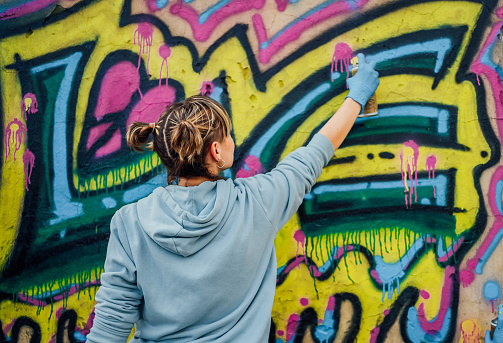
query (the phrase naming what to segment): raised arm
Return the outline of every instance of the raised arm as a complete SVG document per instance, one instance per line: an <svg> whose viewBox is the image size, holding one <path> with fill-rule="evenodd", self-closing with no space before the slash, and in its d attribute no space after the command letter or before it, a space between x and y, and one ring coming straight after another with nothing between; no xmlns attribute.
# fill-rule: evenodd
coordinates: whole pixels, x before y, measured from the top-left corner
<svg viewBox="0 0 503 343"><path fill-rule="evenodd" d="M379 84L378 73L375 69L376 63L374 62L367 63L364 55L360 53L358 57L359 66L356 75L348 79L347 83L349 88L349 92L344 102L337 112L332 116L322 128L319 133L327 137L332 143L334 150L337 150L348 134L361 110L375 91Z"/></svg>

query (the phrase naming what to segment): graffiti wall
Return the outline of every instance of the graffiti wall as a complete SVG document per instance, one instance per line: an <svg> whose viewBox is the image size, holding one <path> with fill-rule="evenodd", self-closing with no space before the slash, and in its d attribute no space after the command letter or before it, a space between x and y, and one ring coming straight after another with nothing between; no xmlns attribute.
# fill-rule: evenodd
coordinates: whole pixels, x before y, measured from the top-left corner
<svg viewBox="0 0 503 343"><path fill-rule="evenodd" d="M155 154L133 154L125 143L125 130L132 121L154 122L168 104L202 92L222 103L231 116L236 147L235 166L225 177L247 177L273 168L286 154L303 145L339 107L347 93L345 83L352 58L361 51L376 63L382 79L377 91L378 115L359 119L296 214L275 239L278 261L275 305L273 309L270 342L480 342L496 316L503 283L500 261L503 257L503 165L500 160L503 135L503 4L493 0L440 1L412 0L101 0L7 0L0 3L0 205L0 342L84 342L92 326L94 302L105 257L110 219L116 210L149 194L155 188L166 183L166 173Z"/></svg>

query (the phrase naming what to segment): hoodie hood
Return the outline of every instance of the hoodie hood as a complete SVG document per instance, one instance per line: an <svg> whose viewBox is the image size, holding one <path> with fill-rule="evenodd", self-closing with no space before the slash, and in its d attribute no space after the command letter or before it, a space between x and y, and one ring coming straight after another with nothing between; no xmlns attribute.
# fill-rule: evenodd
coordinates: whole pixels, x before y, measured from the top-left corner
<svg viewBox="0 0 503 343"><path fill-rule="evenodd" d="M230 191L230 183L223 180L213 182L204 182L197 186L191 187L185 187L173 185L164 188L160 187L154 190L152 194L138 202L138 216L143 229L157 244L173 253L183 256L190 256L205 247L215 236L219 232L228 216L228 207Z"/></svg>

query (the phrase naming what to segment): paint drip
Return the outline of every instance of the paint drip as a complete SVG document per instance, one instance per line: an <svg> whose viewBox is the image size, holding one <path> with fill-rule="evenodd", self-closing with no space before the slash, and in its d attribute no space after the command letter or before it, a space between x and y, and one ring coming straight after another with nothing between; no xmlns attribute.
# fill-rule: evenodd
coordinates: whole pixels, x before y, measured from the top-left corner
<svg viewBox="0 0 503 343"><path fill-rule="evenodd" d="M435 156L433 155L431 155L427 157L426 164L426 169L428 172L428 178L431 179L435 179L435 169L436 163L437 161ZM433 186L434 198L436 198L436 191L434 183Z"/></svg>
<svg viewBox="0 0 503 343"><path fill-rule="evenodd" d="M33 166L35 161L35 157L33 153L30 150L26 149L25 153L24 153L22 158L24 166L25 181L25 185L26 191L29 191L28 186L31 182L31 177Z"/></svg>
<svg viewBox="0 0 503 343"><path fill-rule="evenodd" d="M298 261L299 255L298 257L299 248L300 244L302 247L306 266L308 266L307 257L306 258L305 247L306 237L303 231L299 230L297 230L294 234L294 239L295 239L297 243L296 258L297 265L299 270L300 270L300 264Z"/></svg>
<svg viewBox="0 0 503 343"><path fill-rule="evenodd" d="M24 119L27 120L27 119L26 113L33 114L38 112L38 103L35 94L31 93L27 93L23 98L22 104L21 106Z"/></svg>
<svg viewBox="0 0 503 343"><path fill-rule="evenodd" d="M479 343L480 341L481 329L479 325L472 319L468 319L463 322L460 326L461 326L461 331L463 343Z"/></svg>
<svg viewBox="0 0 503 343"><path fill-rule="evenodd" d="M149 67L150 53L153 40L153 30L152 26L148 23L140 23L134 34L134 44L138 44L140 49L137 69L139 70L141 59L142 54L146 52L148 54L147 65L147 74L149 74Z"/></svg>
<svg viewBox="0 0 503 343"><path fill-rule="evenodd" d="M167 58L171 56L171 50L169 46L168 45L164 45L159 48L159 54L163 60L161 65L159 79L159 86L161 86L163 65L166 64L166 85L168 85L168 81L169 75Z"/></svg>
<svg viewBox="0 0 503 343"><path fill-rule="evenodd" d="M335 47L332 59L331 68L331 81L334 81L333 76L334 71L342 73L346 72L346 80L349 75L348 71L350 62L352 57L353 51L346 43L338 43Z"/></svg>
<svg viewBox="0 0 503 343"><path fill-rule="evenodd" d="M415 202L417 202L417 175L418 167L419 147L414 141L410 140L405 142L400 154L401 166L401 172L402 180L405 190L404 189L405 199L405 204L407 209L412 203L412 194L415 193ZM410 180L410 188L407 184L407 178L411 179ZM409 199L406 199L408 195Z"/></svg>
<svg viewBox="0 0 503 343"><path fill-rule="evenodd" d="M296 314L291 314L289 317L286 330L286 341L289 342L293 339L299 323L300 319L300 317Z"/></svg>
<svg viewBox="0 0 503 343"><path fill-rule="evenodd" d="M4 141L5 147L5 163L11 152L10 146L11 142L14 143L14 162L16 159L16 153L20 148L22 143L26 143L26 137L27 129L25 125L18 118L14 118L14 120L9 123L5 131L5 137Z"/></svg>

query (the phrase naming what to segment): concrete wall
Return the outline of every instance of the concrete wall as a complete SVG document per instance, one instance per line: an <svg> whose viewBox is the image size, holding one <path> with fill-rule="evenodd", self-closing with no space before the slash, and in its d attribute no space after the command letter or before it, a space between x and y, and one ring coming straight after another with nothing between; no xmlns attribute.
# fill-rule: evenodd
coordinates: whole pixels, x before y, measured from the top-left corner
<svg viewBox="0 0 503 343"><path fill-rule="evenodd" d="M167 104L201 92L219 100L231 114L237 148L235 166L228 177L246 177L272 168L287 153L302 145L332 114L344 100L347 63L359 51L376 61L382 80L377 92L379 116L359 119L299 211L277 236L278 273L275 304L272 315L275 342L477 342L488 327L500 300L503 221L503 167L500 162L503 127L503 45L499 35L503 12L496 1L266 0L105 0L101 1L9 0L0 3L0 134L2 150L0 192L0 340L44 342L83 341L92 324L94 300L105 255L110 218L119 207L148 195L156 186L165 184L166 174L155 155L131 153L125 142L125 129L132 120L155 121Z"/></svg>

